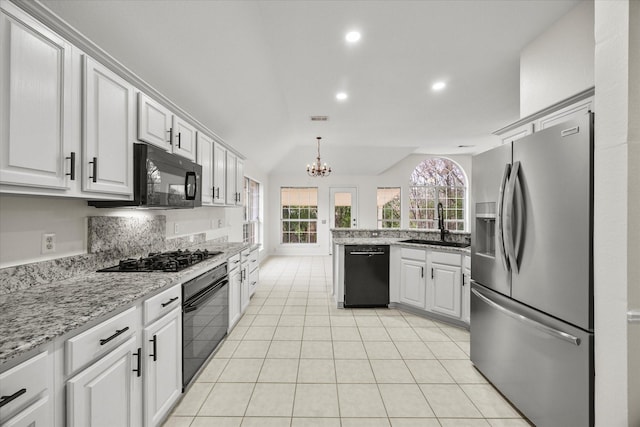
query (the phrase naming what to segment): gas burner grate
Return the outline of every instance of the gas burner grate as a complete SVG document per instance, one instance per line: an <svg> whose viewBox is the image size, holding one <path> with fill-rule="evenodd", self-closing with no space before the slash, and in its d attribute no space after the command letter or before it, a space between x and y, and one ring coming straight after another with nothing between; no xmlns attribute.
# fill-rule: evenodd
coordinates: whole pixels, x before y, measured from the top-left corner
<svg viewBox="0 0 640 427"><path fill-rule="evenodd" d="M195 251L187 250L180 250L164 252L155 252L149 253L147 257L135 258L129 258L119 261L118 265L99 270L97 272L177 272L212 257L220 254L223 252L196 249Z"/></svg>

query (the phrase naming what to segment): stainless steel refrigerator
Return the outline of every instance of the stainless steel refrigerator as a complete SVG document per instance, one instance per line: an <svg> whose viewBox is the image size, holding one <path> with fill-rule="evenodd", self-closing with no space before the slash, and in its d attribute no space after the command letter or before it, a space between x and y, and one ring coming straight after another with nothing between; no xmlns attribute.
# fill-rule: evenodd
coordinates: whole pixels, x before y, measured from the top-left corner
<svg viewBox="0 0 640 427"><path fill-rule="evenodd" d="M471 359L476 368L536 426L590 426L594 425L593 404L594 371L593 357L593 116L590 112L579 118L543 130L513 142L474 156L472 175L472 232Z"/></svg>

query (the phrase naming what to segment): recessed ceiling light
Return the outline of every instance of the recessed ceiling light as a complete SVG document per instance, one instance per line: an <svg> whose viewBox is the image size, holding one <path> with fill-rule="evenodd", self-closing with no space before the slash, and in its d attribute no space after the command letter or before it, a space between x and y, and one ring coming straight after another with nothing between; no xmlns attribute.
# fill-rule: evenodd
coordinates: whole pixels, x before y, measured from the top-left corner
<svg viewBox="0 0 640 427"><path fill-rule="evenodd" d="M348 97L347 93L343 92L340 92L336 94L336 99L339 100L346 100Z"/></svg>
<svg viewBox="0 0 640 427"><path fill-rule="evenodd" d="M357 31L350 31L352 32L348 32L345 37L346 41L350 43L354 43L359 41L361 37L361 34Z"/></svg>
<svg viewBox="0 0 640 427"><path fill-rule="evenodd" d="M436 91L440 91L444 89L446 87L446 83L443 81L437 81L439 82L435 82L432 86L432 90Z"/></svg>

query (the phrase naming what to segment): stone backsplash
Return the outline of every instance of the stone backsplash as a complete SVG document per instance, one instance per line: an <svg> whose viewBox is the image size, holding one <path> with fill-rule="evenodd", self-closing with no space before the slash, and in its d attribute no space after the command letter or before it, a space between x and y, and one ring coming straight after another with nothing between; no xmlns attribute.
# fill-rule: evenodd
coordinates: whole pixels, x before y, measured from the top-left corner
<svg viewBox="0 0 640 427"><path fill-rule="evenodd" d="M166 240L166 217L162 215L152 217L120 217L114 216L88 217L88 253L79 255L9 267L0 269L0 294L5 294L41 284L63 280L117 264L119 260L129 257L135 258L146 256L149 252L168 251L193 247L207 243L227 243L228 236L206 241L206 232Z"/></svg>

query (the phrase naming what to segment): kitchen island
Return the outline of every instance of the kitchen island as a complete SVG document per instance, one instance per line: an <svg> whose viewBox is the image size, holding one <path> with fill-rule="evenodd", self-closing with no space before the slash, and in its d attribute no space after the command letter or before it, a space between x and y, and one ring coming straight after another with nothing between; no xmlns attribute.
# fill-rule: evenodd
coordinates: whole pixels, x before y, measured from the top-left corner
<svg viewBox="0 0 640 427"><path fill-rule="evenodd" d="M388 245L390 250L389 265L389 308L398 308L427 317L464 327L469 329L470 271L470 247L459 247L403 242L412 239L434 241L439 239L439 232L408 230L366 230L334 229L332 245L333 265L333 296L338 308L344 308L345 282L345 247L351 245ZM447 233L447 241L463 244L469 243L469 233Z"/></svg>

